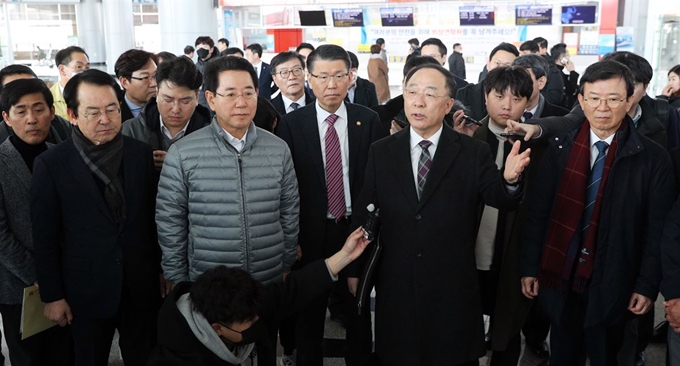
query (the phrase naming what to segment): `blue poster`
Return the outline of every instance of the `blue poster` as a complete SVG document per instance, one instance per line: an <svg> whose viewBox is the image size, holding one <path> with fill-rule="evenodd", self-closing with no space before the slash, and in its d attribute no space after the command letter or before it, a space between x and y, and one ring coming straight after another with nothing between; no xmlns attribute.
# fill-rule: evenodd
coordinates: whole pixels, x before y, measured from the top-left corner
<svg viewBox="0 0 680 366"><path fill-rule="evenodd" d="M615 51L615 42L616 34L599 34L598 54L601 56Z"/></svg>

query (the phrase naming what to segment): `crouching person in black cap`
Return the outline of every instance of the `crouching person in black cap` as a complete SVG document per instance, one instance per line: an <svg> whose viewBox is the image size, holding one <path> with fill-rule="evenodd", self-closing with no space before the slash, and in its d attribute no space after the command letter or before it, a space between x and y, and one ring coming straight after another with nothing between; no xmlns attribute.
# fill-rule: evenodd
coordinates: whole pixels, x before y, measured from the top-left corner
<svg viewBox="0 0 680 366"><path fill-rule="evenodd" d="M264 287L241 268L229 268L222 266L206 271L193 282L183 282L178 284L167 298L160 311L158 321L158 343L151 356L149 365L178 365L257 365L255 341L270 338L268 331L272 322L277 323L325 292L328 285L337 280L338 272L362 254L368 243L361 228L351 233L341 250L323 261L319 261L289 275L284 283L273 283Z"/></svg>

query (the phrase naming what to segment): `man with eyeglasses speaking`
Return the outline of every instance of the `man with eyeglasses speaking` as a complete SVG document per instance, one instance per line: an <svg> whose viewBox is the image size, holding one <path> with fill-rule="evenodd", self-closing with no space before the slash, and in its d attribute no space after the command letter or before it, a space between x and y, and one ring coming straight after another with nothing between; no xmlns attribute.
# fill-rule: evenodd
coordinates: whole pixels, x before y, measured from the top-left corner
<svg viewBox="0 0 680 366"><path fill-rule="evenodd" d="M139 116L124 122L122 128L122 134L147 143L153 147L155 167L159 172L162 167L166 153L170 146L180 139L208 125L211 121L210 110L198 104L198 93L203 81L202 75L192 61L187 58L178 58L173 60L164 62L158 68L155 75L158 88L158 96L150 99Z"/></svg>
<svg viewBox="0 0 680 366"><path fill-rule="evenodd" d="M508 153L501 171L496 166L488 144L457 133L442 122L453 106L455 85L454 75L440 65L424 64L410 70L404 81L404 110L410 126L373 144L369 152L363 188L356 202L359 209L374 201L380 210L381 221L380 238L382 252L375 273L375 339L376 353L383 365L478 365L478 358L485 354L484 329L475 256L475 239L478 233L478 213L484 204L504 210L512 210L520 204L524 187L522 174L529 161L530 150L519 153L520 143L516 142ZM367 219L364 211L358 209L352 227L360 225ZM359 258L359 264L369 264L372 258ZM355 268L349 268L355 278L362 273Z"/></svg>
<svg viewBox="0 0 680 366"><path fill-rule="evenodd" d="M205 271L220 265L242 268L255 279L264 283L281 282L296 260L299 202L298 187L290 151L284 142L272 134L255 126L253 119L256 113L258 92L256 72L245 58L231 57L219 57L206 64L203 75L206 99L215 116L210 125L183 138L169 147L161 173L156 202L156 221L158 232L158 240L162 250L162 268L166 279L175 284L182 281L194 280ZM272 329L270 342L257 343L259 365L274 365L276 354L276 332Z"/></svg>
<svg viewBox="0 0 680 366"><path fill-rule="evenodd" d="M68 110L74 128L72 137L38 156L34 161L31 191L31 213L37 276L46 317L62 326L71 325L75 347L76 365L107 366L110 347L115 330L119 330L121 354L126 365L145 365L156 340L156 315L160 301L159 256L154 220L154 202L156 189L151 149L148 145L121 134L120 90L115 80L107 73L97 70L88 70L72 77L63 90Z"/></svg>
<svg viewBox="0 0 680 366"><path fill-rule="evenodd" d="M353 213L364 210L366 206L355 206L354 202L363 184L369 145L384 136L379 127L379 117L375 112L361 105L344 102L350 82L350 57L344 49L335 45L322 45L311 52L307 58L309 82L317 101L285 115L277 128L277 133L290 147L300 188L300 233L298 242L301 248L301 258L298 265L302 267L337 251L350 233L349 226ZM322 347L324 325L328 295L319 298L299 312L296 331L297 366L318 365L323 364ZM370 317L368 325L355 318L356 314L353 298L347 288L347 281L342 280L337 283L348 307L346 314L349 319L347 330L348 349L346 363L351 366L371 355ZM354 327L363 324L363 329Z"/></svg>
<svg viewBox="0 0 680 366"><path fill-rule="evenodd" d="M286 51L279 54L272 59L270 64L274 81L281 93L271 100L272 104L279 114L284 115L314 102L314 96L306 92L305 83L305 60L303 56L296 52Z"/></svg>

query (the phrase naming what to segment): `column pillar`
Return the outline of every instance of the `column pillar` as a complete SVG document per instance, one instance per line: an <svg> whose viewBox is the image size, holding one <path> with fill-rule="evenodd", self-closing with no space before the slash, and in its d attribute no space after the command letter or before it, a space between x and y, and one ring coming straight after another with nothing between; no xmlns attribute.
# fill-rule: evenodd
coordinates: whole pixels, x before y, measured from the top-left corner
<svg viewBox="0 0 680 366"><path fill-rule="evenodd" d="M159 23L161 36L161 50L173 53L179 56L183 54L183 50L185 46L189 45L193 46L197 37L202 36L210 36L217 43L218 36L217 17L217 13L213 7L213 0L194 0L190 1L182 0L158 0ZM191 21L188 20L187 14L191 14Z"/></svg>
<svg viewBox="0 0 680 366"><path fill-rule="evenodd" d="M103 24L102 9L102 0L82 0L76 6L76 11L78 42L78 46L82 47L87 52L91 64L96 65L98 64L103 65L106 61L106 41Z"/></svg>
<svg viewBox="0 0 680 366"><path fill-rule="evenodd" d="M105 40L105 44L107 72L114 74L114 66L117 59L122 53L130 49L134 48L134 36L133 7L132 1L122 0L102 0L102 9Z"/></svg>

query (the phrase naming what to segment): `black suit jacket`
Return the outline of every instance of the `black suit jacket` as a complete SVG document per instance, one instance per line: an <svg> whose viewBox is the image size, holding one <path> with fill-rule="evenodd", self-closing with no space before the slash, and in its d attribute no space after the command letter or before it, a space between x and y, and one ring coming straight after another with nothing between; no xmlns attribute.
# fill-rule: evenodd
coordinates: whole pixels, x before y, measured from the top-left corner
<svg viewBox="0 0 680 366"><path fill-rule="evenodd" d="M260 74L258 75L259 81L259 96L269 99L271 99L271 95L279 89L273 82L273 78L271 72L271 68L269 64L262 62L261 67Z"/></svg>
<svg viewBox="0 0 680 366"><path fill-rule="evenodd" d="M287 114L285 106L282 97L281 93L275 97L275 98L271 99L271 103L278 113L282 116ZM309 105L314 103L315 98L312 94L308 93L305 89L305 105Z"/></svg>
<svg viewBox="0 0 680 366"><path fill-rule="evenodd" d="M322 248L324 235L323 230L327 216L327 191L316 110L315 102L284 116L277 128L277 134L289 145L292 155L299 186L300 198L300 230L298 242L303 252L302 263L305 264L322 257L339 248ZM353 214L365 210L365 206L358 206L354 204L364 183L364 174L370 144L384 136L381 130L378 115L369 109L358 104L346 103L348 120L347 129L349 148L349 179Z"/></svg>
<svg viewBox="0 0 680 366"><path fill-rule="evenodd" d="M45 152L35 160L31 192L31 205L36 267L42 300L47 303L66 298L75 317L109 318L118 312L123 287L128 287L135 306L141 308L158 307L159 294L160 252L157 240L154 217L156 191L151 146L132 138L125 137L121 170L127 208L127 219L121 229L113 217L95 178L76 149L72 138Z"/></svg>
<svg viewBox="0 0 680 366"><path fill-rule="evenodd" d="M135 118L126 102L123 100L120 104L122 121L126 121L130 119Z"/></svg>
<svg viewBox="0 0 680 366"><path fill-rule="evenodd" d="M475 258L475 245L478 205L483 202L495 207L511 210L519 204L522 195L512 197L506 191L502 177L491 156L489 146L485 143L457 133L444 125L422 196L418 199L412 166L409 128L374 143L369 153L364 186L356 207L363 207L370 202L376 202L382 219L380 241L383 247L376 274L376 332L382 335L376 339L376 353L385 364L402 365L440 365L459 364L477 359L485 354L483 322L479 321L482 316ZM364 222L366 210L357 210L351 226L357 226Z"/></svg>
<svg viewBox="0 0 680 366"><path fill-rule="evenodd" d="M475 84L470 84L458 89L455 100L458 100L470 110L470 117L478 121L484 118L487 114L487 112L484 94L483 82Z"/></svg>
<svg viewBox="0 0 680 366"><path fill-rule="evenodd" d="M549 55L544 56L550 66L549 71L547 77L547 83L545 87L540 93L545 97L547 102L554 104L561 104L565 93L564 88L564 81L562 76L562 72L558 69L555 63Z"/></svg>
<svg viewBox="0 0 680 366"><path fill-rule="evenodd" d="M377 106L379 104L377 96L376 88L374 84L368 80L361 78L357 76L356 86L353 103L361 105L370 108ZM349 95L347 95L345 99L346 102L350 102L349 99Z"/></svg>

